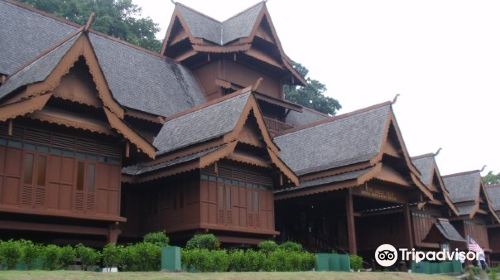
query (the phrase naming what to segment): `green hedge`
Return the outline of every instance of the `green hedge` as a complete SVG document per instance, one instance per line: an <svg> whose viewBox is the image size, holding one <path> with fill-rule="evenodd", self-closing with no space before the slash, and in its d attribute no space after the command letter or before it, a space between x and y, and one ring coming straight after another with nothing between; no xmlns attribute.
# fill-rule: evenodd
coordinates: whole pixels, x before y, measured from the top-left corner
<svg viewBox="0 0 500 280"><path fill-rule="evenodd" d="M182 263L185 271L210 272L241 271L308 271L313 269L315 264L315 259L313 254L302 251L288 251L280 248L266 254L266 253L250 249L246 250L235 250L231 251L221 250L193 249L184 249L182 252Z"/></svg>

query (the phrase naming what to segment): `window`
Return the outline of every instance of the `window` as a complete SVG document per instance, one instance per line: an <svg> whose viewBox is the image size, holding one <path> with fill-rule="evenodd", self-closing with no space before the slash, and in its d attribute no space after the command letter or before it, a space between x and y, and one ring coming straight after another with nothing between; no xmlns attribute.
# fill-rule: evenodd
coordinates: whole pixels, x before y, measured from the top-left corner
<svg viewBox="0 0 500 280"><path fill-rule="evenodd" d="M24 156L23 166L24 182L26 184L27 184L31 185L33 181L33 164L34 158L33 154L27 153Z"/></svg>
<svg viewBox="0 0 500 280"><path fill-rule="evenodd" d="M82 191L83 190L84 174L84 163L82 162L78 162L77 169L77 189L78 191Z"/></svg>
<svg viewBox="0 0 500 280"><path fill-rule="evenodd" d="M223 209L224 207L224 187L222 185L218 185L217 188L217 203L218 209Z"/></svg>
<svg viewBox="0 0 500 280"><path fill-rule="evenodd" d="M87 190L90 192L94 192L95 188L95 164L88 164L87 167L86 178Z"/></svg>
<svg viewBox="0 0 500 280"><path fill-rule="evenodd" d="M46 178L47 161L47 157L42 155L39 155L38 157L38 161L37 180L37 185L40 186L45 186Z"/></svg>

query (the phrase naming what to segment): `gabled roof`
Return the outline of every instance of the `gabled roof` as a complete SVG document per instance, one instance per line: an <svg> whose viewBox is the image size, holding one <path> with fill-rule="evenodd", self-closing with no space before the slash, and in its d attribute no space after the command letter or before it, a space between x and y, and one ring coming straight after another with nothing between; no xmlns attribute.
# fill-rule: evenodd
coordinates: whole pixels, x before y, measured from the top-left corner
<svg viewBox="0 0 500 280"><path fill-rule="evenodd" d="M451 210L456 214L459 215L458 209L455 206L450 198L450 195L445 187L444 183L439 171L435 158L436 154L432 153L412 157L412 161L419 171L421 175L421 179L424 184L428 186L432 186L434 177L436 176L439 183L439 189L435 190L442 193L446 203Z"/></svg>
<svg viewBox="0 0 500 280"><path fill-rule="evenodd" d="M493 185L485 185L486 194L491 202L492 207L494 210L495 211L499 212L500 210L500 184L497 184Z"/></svg>
<svg viewBox="0 0 500 280"><path fill-rule="evenodd" d="M169 116L205 102L205 98L196 80L188 69L160 55L97 32L89 31L89 37L109 87L115 99L122 105L126 107L162 116ZM47 51L52 49L60 42L78 30L80 26L33 9L21 4L8 0L0 0L0 51L0 73L10 75L18 71ZM11 89L16 85L12 84Z"/></svg>
<svg viewBox="0 0 500 280"><path fill-rule="evenodd" d="M171 152L176 150L219 137L226 134L234 129L250 96L250 92L236 95L211 105L177 116L172 119L166 121L153 143L158 150L160 154Z"/></svg>
<svg viewBox="0 0 500 280"><path fill-rule="evenodd" d="M177 2L176 7L183 18L192 36L206 40L219 45L223 45L240 38L249 37L255 24L257 24L258 15L264 6L264 2L260 2L236 15L222 22L216 20L182 4Z"/></svg>
<svg viewBox="0 0 500 280"><path fill-rule="evenodd" d="M412 161L419 171L421 175L421 179L424 184L428 185L432 184L433 176L434 178L435 169L436 165L435 164L434 154L425 154L418 156L412 157Z"/></svg>
<svg viewBox="0 0 500 280"><path fill-rule="evenodd" d="M481 178L480 170L470 171L447 175L442 177L451 199L456 206L460 215L466 215L472 218L480 208L480 202L483 194L484 202L495 219L500 223L500 219L494 209L491 197L483 184Z"/></svg>
<svg viewBox="0 0 500 280"><path fill-rule="evenodd" d="M70 36L36 59L9 77L4 86L0 87L0 98L4 101L0 108L0 119L10 119L42 110L46 103L52 96L55 90L60 83L63 76L67 74L82 56L84 58L95 85L97 97L101 102L103 111L110 127L151 158L155 157L155 148L146 140L124 122L124 110L112 95L98 61L87 32L80 28L77 33ZM13 93L11 89L21 87L26 86L23 90Z"/></svg>
<svg viewBox="0 0 500 280"><path fill-rule="evenodd" d="M427 235L424 239L429 242L442 242L445 240L455 242L466 242L466 241L449 221L448 219L438 218L434 223L429 231ZM428 240L430 239L434 239L438 236L435 235L441 236L440 240Z"/></svg>
<svg viewBox="0 0 500 280"><path fill-rule="evenodd" d="M286 163L299 175L353 164L370 160L379 153L382 145L385 127L392 111L390 103L384 103L351 113L334 117L328 118L301 128L300 127L285 134L274 138L274 140L281 149L281 156Z"/></svg>
<svg viewBox="0 0 500 280"><path fill-rule="evenodd" d="M454 174L443 176L443 180L448 191L451 199L454 203L458 203L472 201L476 201L479 197L481 185L481 177L479 171L469 171L471 172L466 172Z"/></svg>
<svg viewBox="0 0 500 280"><path fill-rule="evenodd" d="M160 132L154 140L154 144L158 150L158 156L156 162L149 162L124 169L123 174L135 176L139 175L143 177L131 179L138 181L147 181L196 169L203 168L224 158L267 168L273 165L295 185L298 185L298 179L291 169L281 160L278 154L278 149L270 136L257 103L250 87L248 87L231 94L177 114L166 120ZM237 153L236 147L240 143L264 149L268 156L264 162ZM257 131L251 130L259 134L254 138L258 143L241 136L249 133L244 127L253 115L251 124L255 123Z"/></svg>
<svg viewBox="0 0 500 280"><path fill-rule="evenodd" d="M26 63L39 55L43 51L64 39L77 30L78 26L50 17L43 13L35 12L31 9L22 7L15 2L7 1L0 1L0 39L0 51L0 73L11 75L19 69Z"/></svg>
<svg viewBox="0 0 500 280"><path fill-rule="evenodd" d="M11 75L7 80L0 88L0 100L7 95L20 87L38 82L44 81L57 65L62 58L73 45L78 37L77 34L73 34L60 43L54 46L54 48L41 56L37 58L27 65Z"/></svg>

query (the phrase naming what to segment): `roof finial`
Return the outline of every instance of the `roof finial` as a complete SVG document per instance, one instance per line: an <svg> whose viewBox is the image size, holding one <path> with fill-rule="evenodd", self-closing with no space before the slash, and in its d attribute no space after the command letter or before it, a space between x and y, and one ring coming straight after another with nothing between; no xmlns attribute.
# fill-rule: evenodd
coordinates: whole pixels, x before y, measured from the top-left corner
<svg viewBox="0 0 500 280"><path fill-rule="evenodd" d="M396 103L399 96L400 96L399 92L398 94L396 94L392 101L392 104L395 104Z"/></svg>
<svg viewBox="0 0 500 280"><path fill-rule="evenodd" d="M483 165L483 166L480 171L480 173L484 171L487 166L488 165Z"/></svg>
<svg viewBox="0 0 500 280"><path fill-rule="evenodd" d="M441 147L434 153L434 157L438 156L442 149Z"/></svg>
<svg viewBox="0 0 500 280"><path fill-rule="evenodd" d="M257 90L260 86L263 80L263 77L259 77L256 81L252 87L252 91L257 91Z"/></svg>
<svg viewBox="0 0 500 280"><path fill-rule="evenodd" d="M176 5L178 3L174 0L170 0L172 4Z"/></svg>
<svg viewBox="0 0 500 280"><path fill-rule="evenodd" d="M93 23L95 19L95 12L92 12L89 17L86 23L84 28L84 32L88 32L89 29Z"/></svg>

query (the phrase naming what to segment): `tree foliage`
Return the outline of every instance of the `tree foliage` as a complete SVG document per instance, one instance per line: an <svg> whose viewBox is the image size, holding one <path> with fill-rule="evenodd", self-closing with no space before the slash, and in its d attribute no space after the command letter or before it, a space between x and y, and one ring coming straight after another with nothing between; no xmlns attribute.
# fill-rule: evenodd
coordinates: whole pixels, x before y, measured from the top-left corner
<svg viewBox="0 0 500 280"><path fill-rule="evenodd" d="M92 27L95 30L124 40L132 44L140 46L153 51L158 51L161 46L161 42L155 38L155 33L159 31L159 26L149 17L140 17L142 8L132 3L132 0L31 0L19 0L45 12L54 14L81 25L85 24L89 16L92 12L96 12L96 17Z"/></svg>
<svg viewBox="0 0 500 280"><path fill-rule="evenodd" d="M490 184L500 184L500 172L496 174L493 173L493 171L489 171L487 175L482 178L484 183L489 185Z"/></svg>
<svg viewBox="0 0 500 280"><path fill-rule="evenodd" d="M334 115L341 107L340 103L335 99L324 95L327 89L325 85L317 80L307 77L309 70L304 66L297 62L293 62L293 66L301 76L305 77L307 83L304 87L294 86L285 86L284 88L285 98L291 101L326 114Z"/></svg>

